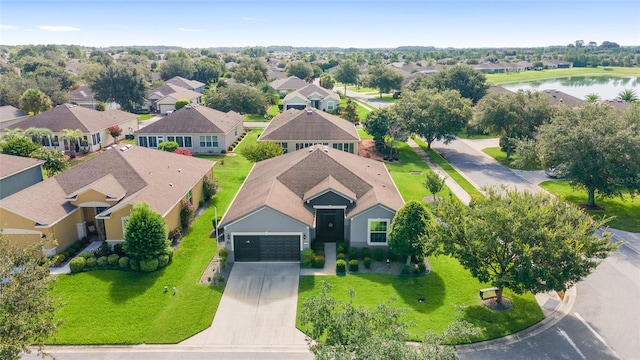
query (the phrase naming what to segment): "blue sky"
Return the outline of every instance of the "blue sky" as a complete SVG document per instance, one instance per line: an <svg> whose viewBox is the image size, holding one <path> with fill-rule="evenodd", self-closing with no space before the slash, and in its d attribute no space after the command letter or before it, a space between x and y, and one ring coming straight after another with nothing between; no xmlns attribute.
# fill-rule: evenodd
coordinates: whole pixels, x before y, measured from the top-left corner
<svg viewBox="0 0 640 360"><path fill-rule="evenodd" d="M357 47L361 48L392 47L409 45L464 48L469 47L517 47L565 45L579 39L600 43L606 39L624 45L640 45L640 1L590 1L568 0L545 1L493 0L458 1L398 0L375 1L355 0L226 1L210 0L183 1L153 0L82 0L64 1L0 0L0 45L32 44L73 44L98 47L144 45L164 45L202 48L224 46L265 46L272 45Z"/></svg>

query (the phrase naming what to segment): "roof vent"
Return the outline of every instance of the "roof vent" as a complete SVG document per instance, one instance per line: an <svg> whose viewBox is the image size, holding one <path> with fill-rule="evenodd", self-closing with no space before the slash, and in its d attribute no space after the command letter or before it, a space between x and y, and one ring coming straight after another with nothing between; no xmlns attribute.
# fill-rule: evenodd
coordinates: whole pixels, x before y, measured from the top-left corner
<svg viewBox="0 0 640 360"><path fill-rule="evenodd" d="M120 151L124 152L128 150L128 147L124 146L120 148Z"/></svg>
<svg viewBox="0 0 640 360"><path fill-rule="evenodd" d="M326 153L328 153L329 149L328 146L324 145L323 147L323 151Z"/></svg>
<svg viewBox="0 0 640 360"><path fill-rule="evenodd" d="M181 172L181 169L179 168L176 170L179 172Z"/></svg>
<svg viewBox="0 0 640 360"><path fill-rule="evenodd" d="M170 185L168 186L173 187L173 184L171 183L168 184Z"/></svg>
<svg viewBox="0 0 640 360"><path fill-rule="evenodd" d="M127 144L125 147L129 149L134 145L131 144Z"/></svg>
<svg viewBox="0 0 640 360"><path fill-rule="evenodd" d="M310 153L314 151L314 149L313 146L309 147L308 153L309 152Z"/></svg>
<svg viewBox="0 0 640 360"><path fill-rule="evenodd" d="M314 112L312 110L308 110L306 111L307 115L310 115Z"/></svg>
<svg viewBox="0 0 640 360"><path fill-rule="evenodd" d="M185 105L184 108L188 110L192 108L192 106L190 105Z"/></svg>

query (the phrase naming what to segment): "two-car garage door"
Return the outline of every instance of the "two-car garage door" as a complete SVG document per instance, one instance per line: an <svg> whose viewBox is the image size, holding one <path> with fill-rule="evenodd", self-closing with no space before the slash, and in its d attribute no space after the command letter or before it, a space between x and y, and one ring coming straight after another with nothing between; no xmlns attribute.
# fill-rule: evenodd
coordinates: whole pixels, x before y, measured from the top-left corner
<svg viewBox="0 0 640 360"><path fill-rule="evenodd" d="M300 235L233 235L235 261L300 261Z"/></svg>

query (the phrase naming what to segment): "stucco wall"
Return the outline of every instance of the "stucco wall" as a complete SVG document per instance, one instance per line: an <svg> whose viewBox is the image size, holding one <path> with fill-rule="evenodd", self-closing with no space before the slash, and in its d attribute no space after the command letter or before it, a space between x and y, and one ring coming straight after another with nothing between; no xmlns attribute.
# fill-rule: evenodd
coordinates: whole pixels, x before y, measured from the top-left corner
<svg viewBox="0 0 640 360"><path fill-rule="evenodd" d="M112 213L110 218L104 220L106 237L106 240L123 240L124 238L123 234L122 219L124 217L128 217L130 214L132 206L128 205Z"/></svg>
<svg viewBox="0 0 640 360"><path fill-rule="evenodd" d="M368 219L387 219L392 220L395 213L388 210L380 206L377 206L365 212L358 215L350 221L350 246L361 247L367 247L371 246L375 247L382 246L386 246L386 244L367 244L368 226Z"/></svg>
<svg viewBox="0 0 640 360"><path fill-rule="evenodd" d="M39 182L43 181L43 176L41 166L37 166L32 168L13 175L3 179L0 182L0 199L6 197L10 195L26 188Z"/></svg>
<svg viewBox="0 0 640 360"><path fill-rule="evenodd" d="M79 239L78 235L77 224L83 222L82 216L82 212L78 210L74 212L70 215L56 224L52 228L53 234L58 243L58 252L62 251L75 242Z"/></svg>

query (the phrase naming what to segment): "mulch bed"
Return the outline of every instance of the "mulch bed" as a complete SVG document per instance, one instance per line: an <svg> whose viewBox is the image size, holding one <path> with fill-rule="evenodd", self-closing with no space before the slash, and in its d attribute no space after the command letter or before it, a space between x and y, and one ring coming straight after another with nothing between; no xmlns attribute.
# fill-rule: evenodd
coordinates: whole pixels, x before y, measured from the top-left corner
<svg viewBox="0 0 640 360"><path fill-rule="evenodd" d="M492 310L500 311L505 310L513 309L513 305L509 299L503 296L502 298L502 302L500 303L497 302L495 297L482 300L483 304Z"/></svg>
<svg viewBox="0 0 640 360"><path fill-rule="evenodd" d="M358 149L358 155L366 158L370 158L374 160L383 161L383 157L381 153L376 149L374 139L362 139L359 144Z"/></svg>

